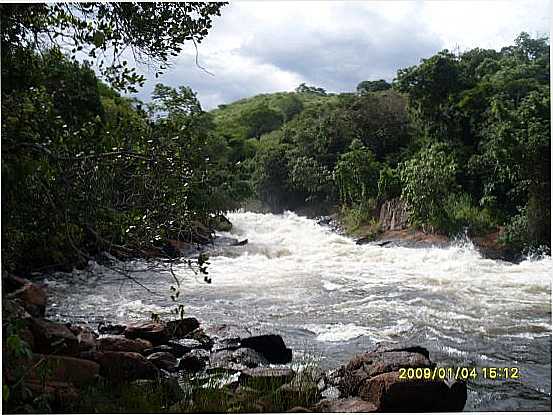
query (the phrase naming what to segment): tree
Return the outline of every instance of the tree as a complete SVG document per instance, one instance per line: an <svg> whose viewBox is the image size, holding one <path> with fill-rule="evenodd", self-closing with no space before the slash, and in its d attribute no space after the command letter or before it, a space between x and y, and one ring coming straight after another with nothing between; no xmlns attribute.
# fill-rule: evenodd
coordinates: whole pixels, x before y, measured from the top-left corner
<svg viewBox="0 0 553 415"><path fill-rule="evenodd" d="M350 205L357 204L361 204L369 199L376 198L378 194L378 185L380 165L375 159L371 151L362 145L360 141L354 140L351 145L349 151L341 155L339 160L336 164L334 175L341 201Z"/></svg>
<svg viewBox="0 0 553 415"><path fill-rule="evenodd" d="M247 130L247 137L253 137L259 139L262 134L270 132L278 128L282 125L283 121L282 113L271 108L264 104L262 104L255 108L242 113L241 118L241 122Z"/></svg>
<svg viewBox="0 0 553 415"><path fill-rule="evenodd" d="M326 93L325 89L318 87L313 86L309 86L304 83L302 83L294 90L298 93L302 93L318 95L324 96L327 94Z"/></svg>
<svg viewBox="0 0 553 415"><path fill-rule="evenodd" d="M400 175L403 187L401 196L408 206L410 221L417 225L430 225L441 230L445 217L443 208L447 195L456 191L455 175L457 168L455 161L444 144L436 144L422 150L414 157L400 165Z"/></svg>
<svg viewBox="0 0 553 415"><path fill-rule="evenodd" d="M356 87L357 93L361 95L374 92L383 91L387 90L391 88L391 84L382 79L375 81L368 81L368 80L360 82Z"/></svg>
<svg viewBox="0 0 553 415"><path fill-rule="evenodd" d="M185 42L199 44L204 39L212 25L213 16L220 16L220 10L226 3L97 3L3 4L0 10L2 33L2 60L16 48L44 49L56 46L70 53L74 57L80 54L96 61L102 74L111 85L118 89L136 91L134 85L143 85L145 78L129 66L126 59L130 54L137 63L151 65L156 68L156 76L166 69L171 56L177 56Z"/></svg>

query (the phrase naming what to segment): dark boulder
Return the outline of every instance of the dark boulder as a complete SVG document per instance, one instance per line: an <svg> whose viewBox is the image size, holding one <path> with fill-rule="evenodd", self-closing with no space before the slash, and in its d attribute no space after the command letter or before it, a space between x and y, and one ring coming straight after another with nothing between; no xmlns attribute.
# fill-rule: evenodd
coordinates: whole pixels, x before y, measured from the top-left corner
<svg viewBox="0 0 553 415"><path fill-rule="evenodd" d="M392 412L411 412L415 411L423 412L462 411L465 405L467 394L466 384L457 381L451 387L441 380L399 380L399 371L381 374L366 380L359 390L359 397L375 405L379 411Z"/></svg>
<svg viewBox="0 0 553 415"><path fill-rule="evenodd" d="M292 358L292 349L287 348L281 336L272 334L270 335L264 335L249 337L241 340L241 347L252 349L264 356L270 363L283 364L291 362Z"/></svg>
<svg viewBox="0 0 553 415"><path fill-rule="evenodd" d="M235 350L220 350L211 354L209 363L210 369L227 369L233 371L240 371L248 368L252 368L264 365L268 365L269 361L264 356L252 349L244 348L240 348Z"/></svg>
<svg viewBox="0 0 553 415"><path fill-rule="evenodd" d="M84 386L95 382L100 372L100 366L95 362L88 360L65 356L34 354L33 359L32 366L27 378L31 381L38 382L42 381L49 382L57 382L70 383L76 386Z"/></svg>
<svg viewBox="0 0 553 415"><path fill-rule="evenodd" d="M78 339L66 325L47 320L32 318L29 327L33 336L36 352L47 354L68 355L78 355L80 347Z"/></svg>
<svg viewBox="0 0 553 415"><path fill-rule="evenodd" d="M151 362L160 369L163 369L167 371L172 371L176 369L177 363L177 358L170 353L166 352L157 352L147 356L147 360Z"/></svg>
<svg viewBox="0 0 553 415"><path fill-rule="evenodd" d="M123 335L126 329L126 327L127 326L118 324L112 325L114 324L108 324L100 323L98 326L98 331L100 334L113 335Z"/></svg>
<svg viewBox="0 0 553 415"><path fill-rule="evenodd" d="M100 364L100 374L109 379L115 381L130 381L138 379L154 379L159 377L159 371L155 365L140 354L133 352L96 352L89 355L90 358Z"/></svg>
<svg viewBox="0 0 553 415"><path fill-rule="evenodd" d="M207 362L209 358L209 352L201 349L196 349L180 357L178 364L178 370L182 370L186 372L192 373L197 372L203 370L207 366Z"/></svg>
<svg viewBox="0 0 553 415"><path fill-rule="evenodd" d="M334 373L339 376L338 387L344 396L358 397L374 405L377 411L407 412L420 411L428 412L441 411L461 411L464 407L467 396L466 384L462 382L455 382L450 386L441 380L411 379L399 379L400 368L434 368L435 364L430 361L428 350L419 346L406 346L390 343L379 344L373 351L356 356L347 364Z"/></svg>

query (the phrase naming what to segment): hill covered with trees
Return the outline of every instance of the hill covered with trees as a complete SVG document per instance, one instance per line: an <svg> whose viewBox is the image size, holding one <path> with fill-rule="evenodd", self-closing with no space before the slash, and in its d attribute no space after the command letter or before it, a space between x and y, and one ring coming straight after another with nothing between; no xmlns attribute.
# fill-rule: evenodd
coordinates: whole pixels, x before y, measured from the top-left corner
<svg viewBox="0 0 553 415"><path fill-rule="evenodd" d="M410 225L429 231L453 235L466 230L473 236L500 229L502 242L521 250L550 244L550 123L549 40L533 39L524 33L502 51L475 49L457 55L443 51L399 72L392 84L382 80L361 81L355 92L335 94L303 83L294 92L257 95L205 112L191 88L157 85L148 104L121 95L144 82L117 53L112 60L106 51L124 47L120 36L113 31L119 19L133 15L132 25L123 33L127 43L144 59L151 58L162 71L167 61L191 35L200 42L222 5L167 5L154 10L150 6L82 4L77 19L68 6L2 6L2 260L4 269L23 273L82 265L103 250L127 259L150 252L163 253L168 240L199 240L198 229L211 223L213 217L257 199L274 212L315 208L319 211L338 211L350 232L365 224L377 225L378 210L384 201L400 197L408 206ZM191 6L197 14L194 33L182 34L164 19L164 13L188 13ZM75 60L78 53L106 60L98 74L90 63ZM61 48L54 39L63 33L74 49ZM170 34L163 44L153 40L164 31Z"/></svg>
<svg viewBox="0 0 553 415"><path fill-rule="evenodd" d="M262 95L221 106L213 112L216 131L234 148L232 162L242 164L242 174L251 184L253 193L273 211L295 210L307 207L338 207L348 228L354 230L364 224L376 223L379 208L385 200L400 198L407 204L410 226L452 236L465 231L472 236L500 230L500 242L519 250L550 245L550 121L549 44L547 39L533 39L523 32L511 46L497 50L473 49L457 55L444 50L415 66L400 70L391 85L385 81L361 81L355 93L330 94L320 88L300 85L295 92Z"/></svg>

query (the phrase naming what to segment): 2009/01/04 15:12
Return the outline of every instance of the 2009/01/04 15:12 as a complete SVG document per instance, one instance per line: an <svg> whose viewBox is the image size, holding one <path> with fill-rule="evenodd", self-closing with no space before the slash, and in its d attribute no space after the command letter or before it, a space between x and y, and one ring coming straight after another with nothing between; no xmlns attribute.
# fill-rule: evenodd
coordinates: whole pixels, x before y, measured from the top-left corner
<svg viewBox="0 0 553 415"><path fill-rule="evenodd" d="M506 379L515 380L521 378L520 371L518 367L483 367L479 368L473 367L439 367L427 368L399 368L399 380L442 380L455 379L466 380L470 379L474 380L480 377L490 380L497 380Z"/></svg>

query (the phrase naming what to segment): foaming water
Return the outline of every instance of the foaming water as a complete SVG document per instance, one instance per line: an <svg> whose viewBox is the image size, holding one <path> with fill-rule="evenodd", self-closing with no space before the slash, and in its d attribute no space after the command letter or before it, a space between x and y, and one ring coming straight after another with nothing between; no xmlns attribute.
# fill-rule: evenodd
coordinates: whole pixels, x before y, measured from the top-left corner
<svg viewBox="0 0 553 415"><path fill-rule="evenodd" d="M462 239L449 248L411 248L356 245L351 239L336 234L312 221L289 212L282 215L247 213L229 213L234 229L223 236L249 240L245 246L216 246L211 250L209 270L213 283L208 286L183 267L175 271L181 281L181 297L188 312L208 324L235 324L246 327L252 332L274 332L282 334L288 344L300 353L314 354L320 358L322 367L336 367L380 340L399 340L419 344L429 348L432 359L445 365L519 367L523 378L516 381L470 381L467 409L488 410L548 410L551 406L551 257L535 258L515 264L481 258L470 241ZM159 295L153 295L99 265L92 273L74 272L72 278L54 277L49 280L53 305L48 312L53 317L96 323L105 319L115 321L147 317L152 313L169 313L175 305L169 298L169 287L173 278L167 273L144 272L134 276Z"/></svg>

